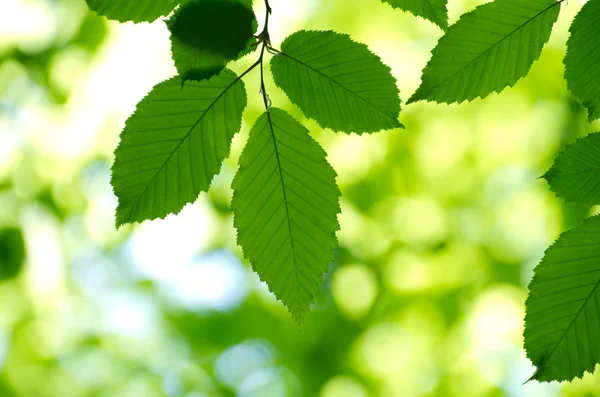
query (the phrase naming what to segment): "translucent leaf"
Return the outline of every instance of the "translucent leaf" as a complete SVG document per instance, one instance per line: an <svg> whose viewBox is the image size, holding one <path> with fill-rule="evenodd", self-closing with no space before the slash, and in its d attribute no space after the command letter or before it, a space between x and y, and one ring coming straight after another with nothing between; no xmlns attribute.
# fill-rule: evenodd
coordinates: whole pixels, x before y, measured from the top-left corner
<svg viewBox="0 0 600 397"><path fill-rule="evenodd" d="M567 46L567 53L564 61L565 67L565 76L569 90L588 110L590 122L600 117L600 71L600 25L598 17L600 13L600 0L589 0L583 7L572 23L570 30L571 34Z"/></svg>
<svg viewBox="0 0 600 397"><path fill-rule="evenodd" d="M596 205L600 204L600 133L595 133L579 139L567 146L564 150L559 153L550 169L544 176L551 188L557 196L572 202L587 205Z"/></svg>
<svg viewBox="0 0 600 397"><path fill-rule="evenodd" d="M258 24L252 9L252 3L247 0L205 0L194 1L182 6L167 22L171 35L171 44L172 56L176 67L183 81L190 79L198 81L209 78L223 70L228 62L235 60L253 50L252 44L256 41L253 35Z"/></svg>
<svg viewBox="0 0 600 397"><path fill-rule="evenodd" d="M188 203L195 201L199 193L208 189L213 177L220 171L222 160L228 156L233 135L240 130L242 113L247 101L244 84L232 71L225 69L222 73L202 82L189 82L182 88L179 78L175 77L159 84L139 103L135 112L127 121L118 147L115 152L115 161L112 168L112 185L119 200L116 225L164 217L170 213L177 213Z"/></svg>
<svg viewBox="0 0 600 397"><path fill-rule="evenodd" d="M180 0L90 0L86 0L90 10L94 11L100 15L107 17L108 19L115 20L122 22L132 21L136 23L141 22L151 22L162 16L166 16L179 4Z"/></svg>
<svg viewBox="0 0 600 397"><path fill-rule="evenodd" d="M364 133L401 127L398 118L400 107L399 91L389 68L363 44L355 42L348 36L329 31L299 31L288 37L281 45L282 52L272 58L271 64L274 81L288 96L293 103L300 107L307 117L314 119L321 126L336 131Z"/></svg>
<svg viewBox="0 0 600 397"><path fill-rule="evenodd" d="M449 27L448 31L439 41L432 53L432 57L423 72L421 85L407 103L425 100L441 103L460 102L486 96L493 92L499 92L508 86L514 85L518 80L526 75L534 61L540 57L543 46L549 39L552 28L558 17L561 2L554 0L497 0L481 5L471 12L464 14L457 23Z"/></svg>
<svg viewBox="0 0 600 397"><path fill-rule="evenodd" d="M305 128L284 111L272 107L269 112L260 116L250 133L249 139L240 159L240 168L233 181L234 196L231 203L234 214L234 224L238 231L238 242L257 273L270 289L289 309L297 321L301 324L322 282L337 245L335 233L339 228L337 218L340 208L338 203L340 194L335 181L336 174L326 160L326 154Z"/></svg>
<svg viewBox="0 0 600 397"><path fill-rule="evenodd" d="M582 225L562 234L555 244L549 248L540 264L536 267L533 279L529 286L530 291L526 303L524 342L528 357L537 368L532 378L539 381L568 380L583 376L584 372L592 372L596 364L600 362L600 289L600 215L586 219Z"/></svg>
<svg viewBox="0 0 600 397"><path fill-rule="evenodd" d="M391 4L394 8L398 8L428 20L434 23L444 30L447 30L448 24L447 0L382 0L385 2Z"/></svg>

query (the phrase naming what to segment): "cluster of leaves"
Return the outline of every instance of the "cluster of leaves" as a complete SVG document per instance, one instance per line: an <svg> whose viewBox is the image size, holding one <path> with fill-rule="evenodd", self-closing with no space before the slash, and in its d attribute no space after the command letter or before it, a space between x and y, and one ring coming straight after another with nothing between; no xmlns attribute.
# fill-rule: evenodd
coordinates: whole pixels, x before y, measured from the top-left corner
<svg viewBox="0 0 600 397"><path fill-rule="evenodd" d="M115 153L112 184L118 198L117 225L164 217L180 210L208 188L229 153L232 137L239 131L247 97L242 79L258 66L265 112L256 120L240 160L240 167L233 181L234 194L231 205L239 243L255 271L301 323L320 286L335 247L340 194L335 181L336 176L324 152L305 127L281 109L271 107L264 82L264 57L271 53L270 68L276 85L309 117L325 128L348 133L371 133L399 127L400 96L390 69L364 45L334 31L299 31L286 38L279 49L272 48L267 28L271 9L266 0L265 30L254 36L257 24L250 0L145 0L87 0L91 10L118 21L151 21L172 13L166 24L171 33L172 53L179 75L156 85L128 120ZM421 85L407 103L424 100L442 103L463 102L504 90L526 75L539 57L557 19L564 0L493 0L463 15L455 24L449 26L445 0L382 0L392 6L432 21L445 31L424 70ZM527 302L525 348L536 369L533 380L570 380L590 370L600 361L600 308L597 288L600 283L600 217L592 217L578 228L564 233L537 267ZM600 118L600 25L600 0L589 0L572 24L565 64L568 87L581 104L588 109L590 121ZM565 149L545 176L558 196L583 204L600 204L600 133L578 141ZM259 60L238 76L225 65L257 49Z"/></svg>

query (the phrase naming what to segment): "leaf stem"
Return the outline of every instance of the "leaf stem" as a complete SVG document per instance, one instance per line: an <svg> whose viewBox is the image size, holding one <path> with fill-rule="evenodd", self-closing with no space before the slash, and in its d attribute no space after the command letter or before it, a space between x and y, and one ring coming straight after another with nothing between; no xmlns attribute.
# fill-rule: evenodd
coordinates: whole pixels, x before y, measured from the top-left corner
<svg viewBox="0 0 600 397"><path fill-rule="evenodd" d="M268 112L271 106L271 102L268 96L264 80L264 55L266 50L271 48L269 32L268 31L269 17L272 11L272 10L269 4L269 0L265 0L265 22L263 30L259 35L259 40L262 45L260 54L259 58L257 62L260 63L260 93L262 94L263 100L265 106L265 110Z"/></svg>

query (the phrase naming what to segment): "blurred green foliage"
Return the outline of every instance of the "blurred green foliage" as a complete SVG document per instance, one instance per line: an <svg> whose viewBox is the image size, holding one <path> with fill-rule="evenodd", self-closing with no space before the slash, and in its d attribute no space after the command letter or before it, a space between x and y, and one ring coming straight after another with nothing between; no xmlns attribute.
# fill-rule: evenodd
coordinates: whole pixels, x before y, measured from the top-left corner
<svg viewBox="0 0 600 397"><path fill-rule="evenodd" d="M532 269L558 234L597 210L566 205L552 196L541 177L560 147L599 126L587 126L584 112L572 101L564 85L562 63L568 23L583 2L573 1L564 9L550 43L528 77L506 92L456 107L418 103L404 108L405 130L358 137L325 132L308 120L301 120L326 149L343 193L339 252L305 328L299 332L292 319L240 259L229 208L231 180L248 130L260 112L260 100L246 112L243 131L234 141L233 152L211 190L177 216L115 231L113 214L117 202L110 188L110 165L121 127L137 101L157 82L174 74L165 23L112 25L88 12L83 0L10 0L0 2L0 231L0 260L10 257L15 265L24 254L23 268L1 264L0 299L0 396L52 397L253 396L363 397L370 396L592 396L600 394L598 374L567 384L521 384L534 372L522 349L523 306ZM378 1L274 1L271 34L275 48L294 29L336 29L366 43L393 69L405 101L418 86L420 72L442 32L430 23L392 9ZM454 0L450 4L451 23L480 2ZM301 115L270 82L272 100L301 119ZM244 70L252 60L242 59L237 70ZM249 83L249 96L260 91Z"/></svg>

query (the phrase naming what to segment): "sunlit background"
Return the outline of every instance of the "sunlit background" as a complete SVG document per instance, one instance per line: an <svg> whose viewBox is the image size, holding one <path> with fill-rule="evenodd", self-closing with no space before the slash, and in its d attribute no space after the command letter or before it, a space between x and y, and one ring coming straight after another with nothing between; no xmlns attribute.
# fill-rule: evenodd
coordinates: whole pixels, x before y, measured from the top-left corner
<svg viewBox="0 0 600 397"><path fill-rule="evenodd" d="M327 150L343 193L338 252L305 328L299 332L292 319L250 269L236 244L230 207L231 183L249 129L262 110L256 71L247 78L249 105L231 154L211 190L175 217L114 230L114 212L117 202L110 185L110 169L120 130L137 103L155 84L175 74L165 24L110 23L88 11L84 0L0 0L0 396L53 397L199 397L238 396L242 397L595 396L600 394L600 374L567 384L524 383L534 371L521 346L526 287L546 247L564 230L583 220L593 209L566 205L552 195L541 177L562 145L596 129L566 91L562 64L569 23L584 1L566 1L550 42L529 76L504 93L461 105L412 104L400 116L407 129L362 136L324 132L299 112L272 83L267 87L273 103L300 118ZM430 23L386 6L379 0L270 0L273 12L270 32L275 46L296 29L335 29L367 44L392 68L405 101L419 85L420 72L442 32ZM449 0L450 22L482 2L466 0ZM256 55L251 55L231 66L239 73L251 64ZM265 6L257 0L254 6L261 20Z"/></svg>

